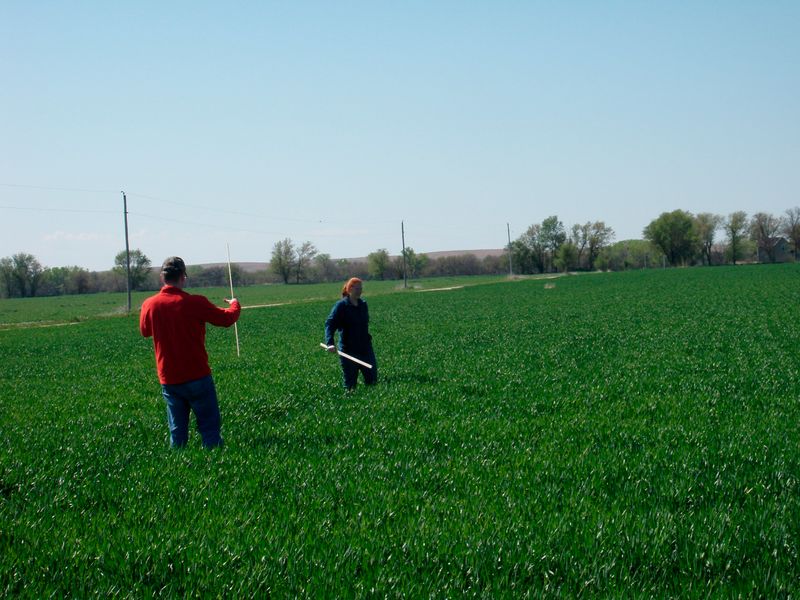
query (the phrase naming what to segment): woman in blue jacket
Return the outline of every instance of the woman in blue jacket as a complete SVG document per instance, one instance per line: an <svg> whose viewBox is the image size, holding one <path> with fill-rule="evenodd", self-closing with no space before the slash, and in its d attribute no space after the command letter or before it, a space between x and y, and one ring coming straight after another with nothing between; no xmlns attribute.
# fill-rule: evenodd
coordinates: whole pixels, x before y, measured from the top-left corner
<svg viewBox="0 0 800 600"><path fill-rule="evenodd" d="M325 323L325 342L329 352L336 353L337 349L334 343L334 333L340 331L339 350L370 364L373 368L368 368L340 356L345 389L351 390L356 387L359 370L363 375L365 384L369 385L377 383L377 365L369 331L369 315L366 301L361 299L362 289L362 280L354 277L347 281L342 290L342 299L334 305Z"/></svg>

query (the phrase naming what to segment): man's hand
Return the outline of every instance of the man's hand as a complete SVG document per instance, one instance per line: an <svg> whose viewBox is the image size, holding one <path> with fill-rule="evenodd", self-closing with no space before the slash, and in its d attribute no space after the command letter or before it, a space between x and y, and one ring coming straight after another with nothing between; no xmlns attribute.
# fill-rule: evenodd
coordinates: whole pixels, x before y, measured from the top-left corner
<svg viewBox="0 0 800 600"><path fill-rule="evenodd" d="M236 298L232 298L230 299L224 298L224 302L225 302L230 305L231 304L234 302L237 302L238 304L238 299Z"/></svg>

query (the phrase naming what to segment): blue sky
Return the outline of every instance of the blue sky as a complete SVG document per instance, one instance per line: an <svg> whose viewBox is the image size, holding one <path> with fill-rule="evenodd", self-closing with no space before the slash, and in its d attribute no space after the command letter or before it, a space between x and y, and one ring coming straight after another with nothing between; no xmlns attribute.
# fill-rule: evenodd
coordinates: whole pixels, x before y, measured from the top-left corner
<svg viewBox="0 0 800 600"><path fill-rule="evenodd" d="M333 257L361 257L379 248L400 252L400 220L405 222L406 244L419 252L503 247L508 222L514 239L530 225L556 213L565 225L603 219L621 239L640 238L642 229L663 211L775 213L800 205L800 2L255 2L251 3L155 2L8 2L0 5L0 258L25 250L48 266L76 265L107 270L124 244L121 189L128 194L130 242L157 263L175 253L191 264L224 261L227 242L234 261L267 261L277 239L308 240Z"/></svg>

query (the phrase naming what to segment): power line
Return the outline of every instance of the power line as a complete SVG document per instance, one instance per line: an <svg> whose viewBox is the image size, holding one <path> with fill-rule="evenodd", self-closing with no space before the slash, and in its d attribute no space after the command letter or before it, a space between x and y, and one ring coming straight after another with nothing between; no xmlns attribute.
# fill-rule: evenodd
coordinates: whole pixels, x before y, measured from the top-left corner
<svg viewBox="0 0 800 600"><path fill-rule="evenodd" d="M396 223L396 219L384 219L373 221L332 221L325 219L303 219L279 217L264 214L232 210L200 205L141 194L129 191L127 195L152 200L158 202L163 202L195 209L201 209L213 212L259 218L274 221L281 221L303 223L328 224L333 225L377 225L391 223Z"/></svg>
<svg viewBox="0 0 800 600"><path fill-rule="evenodd" d="M0 205L0 209L18 210L25 211L52 212L90 213L117 213L117 211L106 209L81 209L59 208L49 208L27 207Z"/></svg>
<svg viewBox="0 0 800 600"><path fill-rule="evenodd" d="M128 196L151 200L157 202L165 203L213 212L277 221L301 223L310 223L336 225L379 225L397 222L396 220L354 221L333 221L325 219L304 219L280 217L257 213L225 209L214 207L194 204L133 192L126 192ZM0 186L15 188L68 192L111 194L118 194L118 190L112 190L32 185L0 182ZM66 212L107 212L116 213L112 210L64 209L54 209L8 206L0 206L2 208L21 210L32 210L53 211L62 210Z"/></svg>
<svg viewBox="0 0 800 600"><path fill-rule="evenodd" d="M295 222L314 223L322 223L322 220L300 219L295 219L279 217L275 217L262 214L252 213L241 211L229 210L177 201L154 197L133 192L131 192L127 195L181 206L184 206L195 209L201 209L216 212L235 215L261 218L271 220L275 220Z"/></svg>
<svg viewBox="0 0 800 600"><path fill-rule="evenodd" d="M186 225L205 228L218 231L231 231L271 236L287 236L286 231L269 231L257 229L227 226L216 223L212 224L173 218L129 211L128 214L130 215L157 221L164 221ZM301 236L318 237L331 237L332 234L317 231L312 234L306 233L296 234Z"/></svg>
<svg viewBox="0 0 800 600"><path fill-rule="evenodd" d="M0 186L30 189L35 189L55 191L77 192L94 193L119 193L114 190L105 190L89 189L77 188L55 187L33 185L5 183L0 182Z"/></svg>
<svg viewBox="0 0 800 600"><path fill-rule="evenodd" d="M212 224L189 221L160 216L151 215L147 214L129 211L128 214L143 218L152 219L158 221L166 221L181 224L208 228L216 230L235 231L260 234L265 235L276 235L280 236L285 234L285 232L267 231L247 228L231 227L224 227L219 224Z"/></svg>

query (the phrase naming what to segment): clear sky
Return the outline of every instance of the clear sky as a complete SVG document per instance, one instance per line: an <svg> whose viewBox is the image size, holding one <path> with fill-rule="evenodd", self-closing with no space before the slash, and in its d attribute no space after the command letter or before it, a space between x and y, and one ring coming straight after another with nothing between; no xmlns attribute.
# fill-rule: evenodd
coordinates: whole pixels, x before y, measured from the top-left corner
<svg viewBox="0 0 800 600"><path fill-rule="evenodd" d="M641 237L642 229L663 211L781 213L800 204L800 1L704 2L487 1L321 2L35 2L8 0L0 3L0 257L28 251L47 266L79 265L94 270L108 269L124 244L121 190L128 194L130 248L140 248L156 264L175 253L191 264L225 261L228 242L233 261L268 261L276 240L310 241L333 258L364 256L379 248L400 252L400 222L405 221L406 245L420 252L504 247L508 222L513 238L554 213L567 226L601 219L614 229L618 240Z"/></svg>

